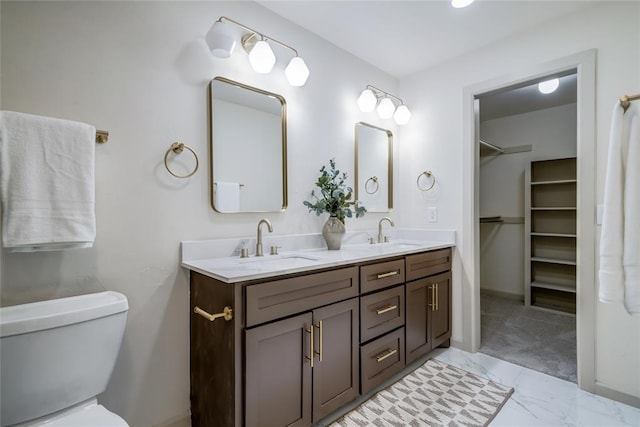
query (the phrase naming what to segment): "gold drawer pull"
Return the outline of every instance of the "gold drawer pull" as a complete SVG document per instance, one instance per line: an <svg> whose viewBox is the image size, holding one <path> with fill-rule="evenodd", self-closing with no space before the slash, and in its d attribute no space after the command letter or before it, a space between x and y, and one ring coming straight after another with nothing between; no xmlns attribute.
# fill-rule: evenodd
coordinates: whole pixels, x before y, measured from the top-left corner
<svg viewBox="0 0 640 427"><path fill-rule="evenodd" d="M224 307L223 312L214 314L211 314L200 308L197 305L194 309L194 313L199 315L212 322L218 318L224 318L224 320L229 321L233 319L233 311L231 307L227 306Z"/></svg>
<svg viewBox="0 0 640 427"><path fill-rule="evenodd" d="M397 309L397 305L390 305L386 307L376 310L377 315L380 315L388 312Z"/></svg>
<svg viewBox="0 0 640 427"><path fill-rule="evenodd" d="M393 276L399 274L399 272L397 271L390 271L390 272L378 274L377 277L377 279L380 279Z"/></svg>
<svg viewBox="0 0 640 427"><path fill-rule="evenodd" d="M376 357L376 361L379 363L383 361L388 358L397 353L397 349L388 349L385 354L377 356Z"/></svg>

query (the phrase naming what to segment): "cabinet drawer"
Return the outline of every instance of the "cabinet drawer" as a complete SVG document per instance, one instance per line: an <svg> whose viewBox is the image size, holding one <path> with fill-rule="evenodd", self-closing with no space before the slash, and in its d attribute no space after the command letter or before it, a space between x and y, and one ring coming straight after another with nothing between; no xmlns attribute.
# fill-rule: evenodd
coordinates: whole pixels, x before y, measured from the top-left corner
<svg viewBox="0 0 640 427"><path fill-rule="evenodd" d="M246 326L248 327L335 302L357 296L358 292L358 267L354 266L346 268L301 276L246 286Z"/></svg>
<svg viewBox="0 0 640 427"><path fill-rule="evenodd" d="M362 293L366 293L399 284L404 283L405 279L405 270L404 259L384 262L363 266L360 269L360 284Z"/></svg>
<svg viewBox="0 0 640 427"><path fill-rule="evenodd" d="M400 328L368 344L361 346L360 354L361 358L361 394L366 393L389 378L403 369L405 365L404 350L404 328Z"/></svg>
<svg viewBox="0 0 640 427"><path fill-rule="evenodd" d="M410 281L435 274L447 271L451 269L451 248L445 248L447 249L436 250L420 254L412 255L408 255L406 258L406 280Z"/></svg>
<svg viewBox="0 0 640 427"><path fill-rule="evenodd" d="M361 315L360 330L360 341L364 342L404 325L405 313L404 286L396 286L396 287L364 296L360 298L360 311Z"/></svg>

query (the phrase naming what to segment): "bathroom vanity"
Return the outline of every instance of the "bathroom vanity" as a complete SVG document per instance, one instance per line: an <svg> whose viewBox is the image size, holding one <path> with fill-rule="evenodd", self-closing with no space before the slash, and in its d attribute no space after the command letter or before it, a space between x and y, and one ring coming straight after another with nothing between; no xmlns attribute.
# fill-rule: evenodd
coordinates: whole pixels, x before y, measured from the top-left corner
<svg viewBox="0 0 640 427"><path fill-rule="evenodd" d="M316 251L241 260L182 262L190 270L191 306L191 409L193 426L309 426L338 411L348 403L366 397L413 362L425 357L435 347L448 346L451 335L451 244L404 244L396 243L357 247L339 251Z"/></svg>

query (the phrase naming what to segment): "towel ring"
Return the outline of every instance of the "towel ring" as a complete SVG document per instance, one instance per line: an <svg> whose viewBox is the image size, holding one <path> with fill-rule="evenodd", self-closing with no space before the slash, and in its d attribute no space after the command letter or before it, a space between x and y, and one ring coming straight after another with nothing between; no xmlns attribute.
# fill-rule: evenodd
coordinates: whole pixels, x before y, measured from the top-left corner
<svg viewBox="0 0 640 427"><path fill-rule="evenodd" d="M418 175L416 182L417 183L417 187L422 191L427 191L431 190L434 186L436 182L436 179L434 174L430 171L425 171ZM430 186L426 187L421 186L420 184L420 180L422 176L425 176L432 179L432 182Z"/></svg>
<svg viewBox="0 0 640 427"><path fill-rule="evenodd" d="M365 186L365 190L367 194L374 194L378 191L379 187L379 182L377 177L375 176L373 176L366 181ZM369 191L369 182L371 181L375 184L375 188L373 191Z"/></svg>
<svg viewBox="0 0 640 427"><path fill-rule="evenodd" d="M164 164L168 172L173 176L179 178L187 178L193 176L197 171L199 166L199 162L198 157L194 150L188 146L183 143L174 142L166 152L164 158ZM178 154L182 153L185 149L189 150L193 155L195 159L195 166L194 170L190 173L186 175L179 175L173 172L168 165L167 160L170 153L171 152Z"/></svg>

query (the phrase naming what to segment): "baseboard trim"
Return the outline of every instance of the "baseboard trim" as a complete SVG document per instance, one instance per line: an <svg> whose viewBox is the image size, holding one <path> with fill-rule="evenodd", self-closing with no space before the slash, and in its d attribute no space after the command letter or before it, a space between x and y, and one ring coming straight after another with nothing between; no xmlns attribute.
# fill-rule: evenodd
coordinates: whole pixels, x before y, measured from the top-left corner
<svg viewBox="0 0 640 427"><path fill-rule="evenodd" d="M522 302L524 302L524 295L511 293L502 291L486 289L481 289L480 291L481 295L483 294L489 296L494 296L508 299L512 300L516 300Z"/></svg>
<svg viewBox="0 0 640 427"><path fill-rule="evenodd" d="M594 393L601 396L635 407L640 409L640 396L638 396L616 390L596 382L594 389Z"/></svg>
<svg viewBox="0 0 640 427"><path fill-rule="evenodd" d="M191 414L189 410L187 412L177 416L171 418L153 426L154 427L191 427Z"/></svg>
<svg viewBox="0 0 640 427"><path fill-rule="evenodd" d="M451 338L450 344L450 346L467 352L471 352L471 350L466 346L464 342L453 338Z"/></svg>

